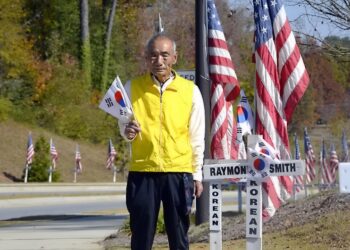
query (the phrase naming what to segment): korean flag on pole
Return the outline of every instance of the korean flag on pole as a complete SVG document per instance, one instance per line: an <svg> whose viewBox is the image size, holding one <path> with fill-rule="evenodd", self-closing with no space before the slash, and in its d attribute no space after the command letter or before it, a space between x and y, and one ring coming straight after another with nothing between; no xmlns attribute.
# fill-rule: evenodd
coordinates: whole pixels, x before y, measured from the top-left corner
<svg viewBox="0 0 350 250"><path fill-rule="evenodd" d="M241 99L237 107L237 119L238 135L237 137L241 139L243 135L250 134L252 134L252 130L254 129L254 120L253 113L248 101L247 97L246 97L243 89L240 90Z"/></svg>
<svg viewBox="0 0 350 250"><path fill-rule="evenodd" d="M116 76L110 87L104 97L100 103L99 108L110 114L125 123L127 123L133 119L133 112L131 104L129 99L120 80L119 76Z"/></svg>

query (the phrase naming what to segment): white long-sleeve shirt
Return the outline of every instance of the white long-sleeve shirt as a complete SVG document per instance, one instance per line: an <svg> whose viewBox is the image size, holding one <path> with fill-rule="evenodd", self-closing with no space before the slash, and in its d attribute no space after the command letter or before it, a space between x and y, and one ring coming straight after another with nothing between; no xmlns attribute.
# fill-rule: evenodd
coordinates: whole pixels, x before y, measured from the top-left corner
<svg viewBox="0 0 350 250"><path fill-rule="evenodd" d="M205 133L205 114L203 100L199 88L195 85L193 89L192 108L189 127L190 140L192 148L193 155L192 162L193 167L194 165L195 170L193 174L193 179L197 181L202 181L202 168L203 164L205 141L204 143ZM167 86L173 81L174 77L172 76L165 82L161 85L157 79L153 77L153 79L159 90L162 94L166 90ZM125 134L125 130L126 124L118 121L120 133L125 140L129 141ZM131 94L131 85L129 80L124 87L125 90L129 97Z"/></svg>

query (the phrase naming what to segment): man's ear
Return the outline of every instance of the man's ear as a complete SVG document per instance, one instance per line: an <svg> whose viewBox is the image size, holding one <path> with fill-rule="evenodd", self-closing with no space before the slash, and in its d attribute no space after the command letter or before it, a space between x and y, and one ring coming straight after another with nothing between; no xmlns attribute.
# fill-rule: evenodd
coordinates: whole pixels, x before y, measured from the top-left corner
<svg viewBox="0 0 350 250"><path fill-rule="evenodd" d="M174 55L174 60L173 64L174 66L177 62L177 55L178 57L177 53L177 51Z"/></svg>

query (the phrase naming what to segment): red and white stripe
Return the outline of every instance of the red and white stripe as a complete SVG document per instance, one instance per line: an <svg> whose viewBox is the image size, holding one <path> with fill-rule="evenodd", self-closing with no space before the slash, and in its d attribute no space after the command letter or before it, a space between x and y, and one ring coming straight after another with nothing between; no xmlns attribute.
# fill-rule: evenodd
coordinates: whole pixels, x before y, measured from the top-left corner
<svg viewBox="0 0 350 250"><path fill-rule="evenodd" d="M333 180L332 176L332 172L331 171L328 163L327 160L325 145L324 140L322 140L322 147L320 155L321 171L321 184L331 184Z"/></svg>
<svg viewBox="0 0 350 250"><path fill-rule="evenodd" d="M295 106L300 100L308 85L309 79L302 59L293 34L291 30L283 5L272 21L274 36L269 39L256 48L255 52L256 72L256 91L255 95L256 107L256 134L261 134L265 140L277 150L279 150L279 159L290 159L290 151L287 127L287 122L291 119ZM293 188L293 178L288 176L282 177L270 177L263 185L263 218L265 221L269 219L281 205L285 199L289 198ZM270 1L268 5L273 5Z"/></svg>
<svg viewBox="0 0 350 250"><path fill-rule="evenodd" d="M305 150L305 154L306 172L306 182L307 184L311 184L312 182L316 177L316 172L315 168L316 164L316 157L313 150L310 140L306 138L307 134L306 135L304 131L304 140L308 140L304 143Z"/></svg>
<svg viewBox="0 0 350 250"><path fill-rule="evenodd" d="M79 145L77 145L76 148L75 159L76 167L76 171L78 172L82 172L83 167L81 161L81 156L79 148Z"/></svg>
<svg viewBox="0 0 350 250"><path fill-rule="evenodd" d="M32 163L34 155L35 154L34 147L32 139L32 137L31 133L29 133L28 138L27 147L26 160L26 164L29 165Z"/></svg>
<svg viewBox="0 0 350 250"><path fill-rule="evenodd" d="M226 42L224 34L221 30L215 29L209 29L208 32L209 74L212 82L211 87L211 154L213 159L237 159L238 145L235 144L237 129L235 119L234 119L232 103L239 95L240 88L228 48Z"/></svg>
<svg viewBox="0 0 350 250"><path fill-rule="evenodd" d="M307 132L307 128L305 126L304 131L304 151L305 155L306 171L306 184L311 184L312 182L316 177L316 172L315 168L316 164L316 157L314 153L313 148L311 144L311 140Z"/></svg>
<svg viewBox="0 0 350 250"><path fill-rule="evenodd" d="M114 163L115 158L117 153L116 152L116 151L112 143L111 138L109 141L108 152L108 154L106 166L107 169L111 169Z"/></svg>
<svg viewBox="0 0 350 250"><path fill-rule="evenodd" d="M330 152L329 168L330 168L332 180L332 183L335 183L336 181L337 171L339 167L339 162L337 154L335 148L334 144L332 144Z"/></svg>
<svg viewBox="0 0 350 250"><path fill-rule="evenodd" d="M52 166L55 170L56 166L56 161L58 158L58 153L55 147L52 139L50 139L50 153L52 162Z"/></svg>

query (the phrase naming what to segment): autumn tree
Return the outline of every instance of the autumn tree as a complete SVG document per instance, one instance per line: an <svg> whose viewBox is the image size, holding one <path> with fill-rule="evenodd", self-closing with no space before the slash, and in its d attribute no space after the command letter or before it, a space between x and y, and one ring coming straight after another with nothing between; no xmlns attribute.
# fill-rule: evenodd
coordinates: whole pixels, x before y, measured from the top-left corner
<svg viewBox="0 0 350 250"><path fill-rule="evenodd" d="M317 104L315 110L324 121L329 121L342 111L342 104L346 97L346 93L344 87L336 81L334 66L332 66L338 64L331 58L324 55L320 49L315 49L308 54L305 58L305 64L307 65L307 69L310 76L312 86L316 93L314 97Z"/></svg>
<svg viewBox="0 0 350 250"><path fill-rule="evenodd" d="M5 119L10 113L14 114L13 110L18 110L18 107L23 107L23 104L30 105L32 102L32 97L35 93L35 80L38 74L32 49L33 45L32 41L27 39L26 34L26 28L23 24L26 14L22 7L22 1L18 0L12 1L0 0L1 17L0 20L0 76L0 112ZM11 106L16 104L17 108Z"/></svg>

